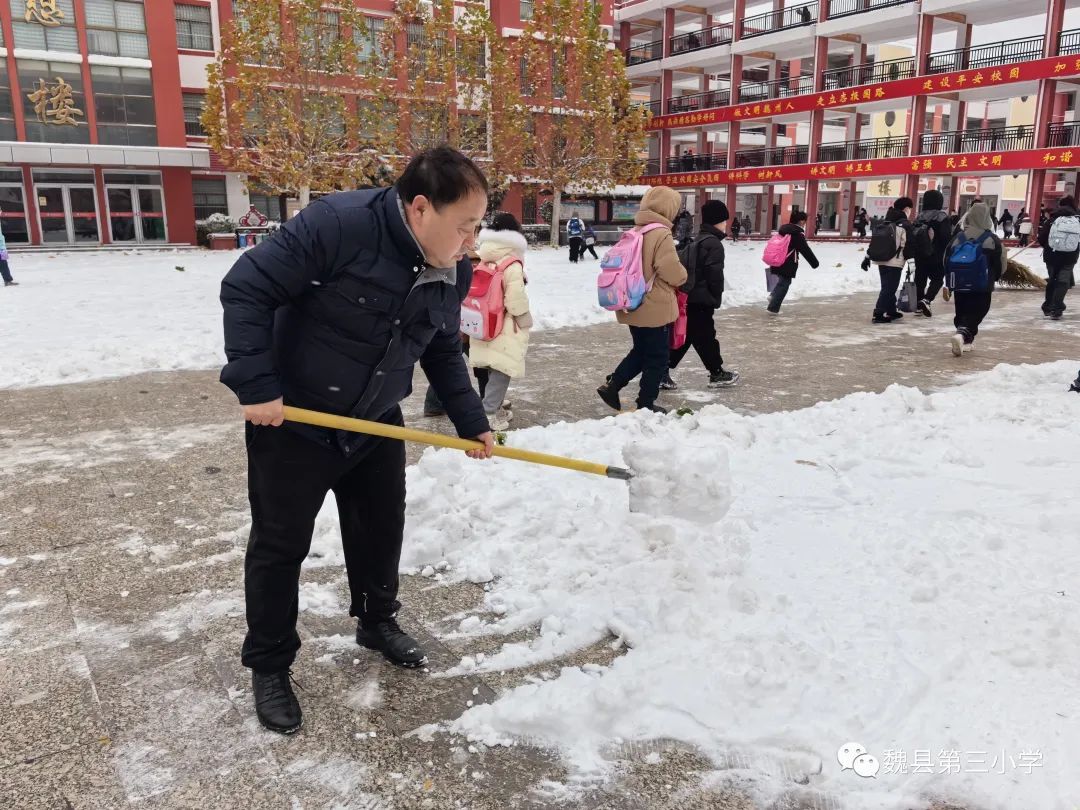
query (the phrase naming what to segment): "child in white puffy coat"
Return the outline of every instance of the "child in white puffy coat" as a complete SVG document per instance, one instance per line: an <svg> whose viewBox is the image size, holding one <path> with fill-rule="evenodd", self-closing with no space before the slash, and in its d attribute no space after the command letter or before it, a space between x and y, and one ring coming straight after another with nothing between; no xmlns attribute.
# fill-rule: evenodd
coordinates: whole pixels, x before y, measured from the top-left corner
<svg viewBox="0 0 1080 810"><path fill-rule="evenodd" d="M526 280L523 263L527 247L527 242L515 217L507 212L495 215L490 227L480 232L477 251L483 263L497 264L510 257L518 259L506 267L502 277L505 315L502 332L491 341L470 340L470 360L474 368L485 368L490 371L483 397L483 405L494 430L506 430L513 413L505 409L500 410L512 378L523 377L529 338L529 331L533 324L526 288Z"/></svg>

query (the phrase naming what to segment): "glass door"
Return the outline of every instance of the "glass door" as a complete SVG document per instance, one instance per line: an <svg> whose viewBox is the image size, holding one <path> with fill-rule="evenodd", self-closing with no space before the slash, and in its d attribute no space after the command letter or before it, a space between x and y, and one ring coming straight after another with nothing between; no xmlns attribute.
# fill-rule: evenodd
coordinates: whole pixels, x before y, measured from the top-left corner
<svg viewBox="0 0 1080 810"><path fill-rule="evenodd" d="M113 242L137 242L135 206L134 194L130 188L109 186L106 191L111 238Z"/></svg>
<svg viewBox="0 0 1080 810"><path fill-rule="evenodd" d="M35 186L38 202L38 209L43 243L59 243L70 244L72 240L68 227L67 207L63 186L42 186Z"/></svg>
<svg viewBox="0 0 1080 810"><path fill-rule="evenodd" d="M141 241L147 242L152 241L166 242L166 228L162 189L152 187L141 187L136 189L137 195Z"/></svg>
<svg viewBox="0 0 1080 810"><path fill-rule="evenodd" d="M64 189L68 195L70 219L73 238L73 243L100 243L96 205L96 194L93 186L68 186Z"/></svg>
<svg viewBox="0 0 1080 810"><path fill-rule="evenodd" d="M112 242L146 242L165 241L166 235L162 190L157 187L107 186L108 214Z"/></svg>

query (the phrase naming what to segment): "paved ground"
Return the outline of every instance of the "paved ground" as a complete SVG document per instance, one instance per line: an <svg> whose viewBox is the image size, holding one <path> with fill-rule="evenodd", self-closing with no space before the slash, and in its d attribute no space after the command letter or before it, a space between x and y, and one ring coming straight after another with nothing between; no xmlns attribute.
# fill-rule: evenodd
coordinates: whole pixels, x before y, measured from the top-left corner
<svg viewBox="0 0 1080 810"><path fill-rule="evenodd" d="M407 733L421 725L460 714L468 701L492 700L499 691L567 664L609 661L615 654L605 644L543 667L483 678L434 679L431 674L486 646L461 647L439 641L451 615L480 603L477 586L431 588L428 580L405 578L403 623L430 646L431 673L398 671L350 642L348 617L302 613L303 650L296 667L305 713L305 730L288 740L261 730L253 718L248 677L236 658L243 632L242 565L246 517L243 450L234 401L211 372L152 374L87 384L0 392L0 802L4 808L218 808L549 807L556 802L548 785L566 776L554 756L526 746L490 750L438 734L430 742ZM754 307L725 311L718 321L729 365L743 372L742 386L711 393L692 353L676 376L685 388L664 401L696 407L715 400L751 413L797 408L857 391L878 391L895 381L925 387L947 386L961 374L998 364L1080 358L1080 333L1073 318L1053 325L1038 317L1038 294L1001 292L975 353L956 360L948 352L949 319L941 316L871 327L871 296L791 303L777 319ZM603 416L607 411L592 391L628 344L624 329L605 326L536 335L528 377L511 389L517 426ZM680 745L654 741L610 752L622 764L620 778L567 806L594 808L753 808L745 797L700 788L700 775L714 767ZM839 808L829 797L810 797L804 787L822 763L756 760L753 766L789 775L791 790L777 808ZM339 570L318 567L304 576L344 589ZM422 383L406 408L409 421L416 424ZM431 428L447 429L443 420L425 420Z"/></svg>

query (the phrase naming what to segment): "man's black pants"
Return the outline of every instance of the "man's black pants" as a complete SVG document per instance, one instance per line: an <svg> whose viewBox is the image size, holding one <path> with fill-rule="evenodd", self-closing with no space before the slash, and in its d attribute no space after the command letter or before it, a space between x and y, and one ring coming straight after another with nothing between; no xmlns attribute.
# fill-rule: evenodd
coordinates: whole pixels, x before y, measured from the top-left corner
<svg viewBox="0 0 1080 810"><path fill-rule="evenodd" d="M392 616L398 609L398 569L403 536L405 507L405 448L401 440L379 439L352 458L345 458L338 448L320 444L285 428L247 425L249 495L252 523L245 563L245 590L248 631L242 650L242 664L259 672L276 672L290 667L301 644L296 629L300 567L310 548L315 520L329 490L335 493L351 598L350 615L366 620Z"/></svg>

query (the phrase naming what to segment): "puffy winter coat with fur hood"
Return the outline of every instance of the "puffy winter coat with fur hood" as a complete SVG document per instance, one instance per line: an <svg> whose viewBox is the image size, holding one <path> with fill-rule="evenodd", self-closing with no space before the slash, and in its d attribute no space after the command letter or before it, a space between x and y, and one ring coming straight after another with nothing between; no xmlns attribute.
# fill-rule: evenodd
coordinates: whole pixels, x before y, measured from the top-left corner
<svg viewBox="0 0 1080 810"><path fill-rule="evenodd" d="M675 289L686 282L687 272L680 262L671 233L672 221L681 207L681 195L667 186L657 186L649 189L642 199L639 212L635 216L635 226L640 227L655 223L665 226L645 234L642 246L642 261L645 280L653 284L639 308L629 312L618 311L617 319L620 324L641 327L661 327L675 322L679 314Z"/></svg>
<svg viewBox="0 0 1080 810"><path fill-rule="evenodd" d="M503 282L505 317L502 332L492 341L470 340L470 360L473 366L479 368L492 368L514 378L523 376L525 371L525 360L529 339L529 331L533 324L526 288L523 262L527 247L526 239L520 232L509 230L494 231L485 229L479 234L477 251L482 262L497 264L510 256L519 259L507 267L503 275Z"/></svg>

